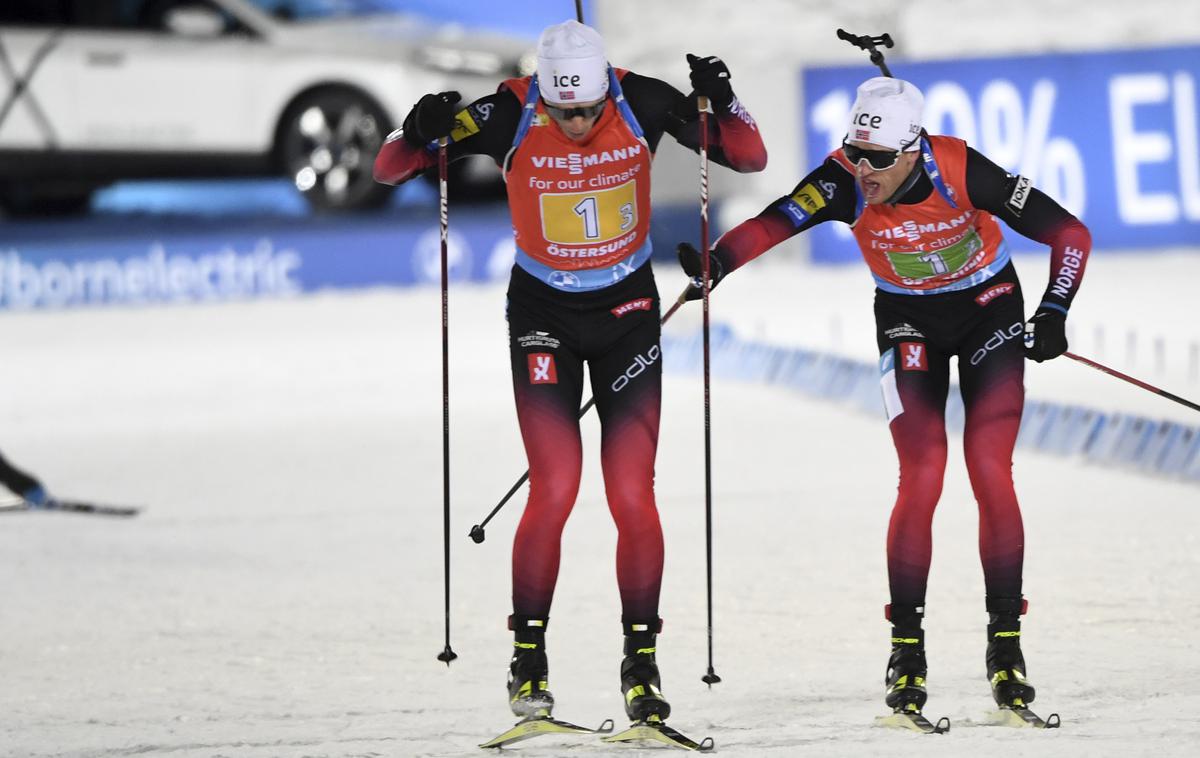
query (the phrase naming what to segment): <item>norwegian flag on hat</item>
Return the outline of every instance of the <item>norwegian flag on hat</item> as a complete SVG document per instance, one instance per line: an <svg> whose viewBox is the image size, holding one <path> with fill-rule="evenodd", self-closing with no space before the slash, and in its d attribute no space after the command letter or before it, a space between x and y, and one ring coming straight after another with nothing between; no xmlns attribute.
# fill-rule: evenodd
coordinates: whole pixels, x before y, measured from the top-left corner
<svg viewBox="0 0 1200 758"><path fill-rule="evenodd" d="M567 101L575 99L575 93L572 91L559 91L558 93L560 101Z"/></svg>

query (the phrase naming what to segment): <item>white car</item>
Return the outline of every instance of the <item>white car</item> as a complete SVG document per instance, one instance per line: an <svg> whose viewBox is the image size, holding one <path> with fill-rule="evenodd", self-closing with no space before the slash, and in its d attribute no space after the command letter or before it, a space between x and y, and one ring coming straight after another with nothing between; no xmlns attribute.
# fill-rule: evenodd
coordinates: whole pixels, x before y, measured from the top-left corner
<svg viewBox="0 0 1200 758"><path fill-rule="evenodd" d="M12 212L66 211L84 206L92 191L115 180L133 178L268 175L290 176L314 208L331 211L382 205L391 189L373 182L370 170L379 145L423 93L457 89L468 99L491 92L502 77L529 74L534 62L528 41L465 32L453 27L435 27L407 16L372 12L380 4L362 0L3 0L0 4L0 201Z"/></svg>

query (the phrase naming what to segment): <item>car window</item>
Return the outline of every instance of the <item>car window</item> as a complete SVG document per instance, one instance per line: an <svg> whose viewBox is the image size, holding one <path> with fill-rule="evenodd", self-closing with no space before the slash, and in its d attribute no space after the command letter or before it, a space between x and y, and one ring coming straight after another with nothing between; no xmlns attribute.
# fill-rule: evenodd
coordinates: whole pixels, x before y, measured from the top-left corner
<svg viewBox="0 0 1200 758"><path fill-rule="evenodd" d="M132 20L137 27L153 31L172 32L171 23L171 15L177 11L198 10L206 11L218 17L222 24L219 34L224 35L232 34L245 35L251 34L250 30L224 8L210 0L135 0L135 4L140 6Z"/></svg>

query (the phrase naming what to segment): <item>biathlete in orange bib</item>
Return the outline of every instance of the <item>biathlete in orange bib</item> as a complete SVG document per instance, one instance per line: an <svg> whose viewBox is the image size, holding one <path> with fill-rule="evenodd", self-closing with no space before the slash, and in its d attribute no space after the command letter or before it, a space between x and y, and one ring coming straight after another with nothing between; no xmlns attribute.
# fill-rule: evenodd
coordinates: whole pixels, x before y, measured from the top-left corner
<svg viewBox="0 0 1200 758"><path fill-rule="evenodd" d="M616 563L625 639L620 681L628 715L634 720L665 719L670 709L661 692L655 652L664 543L653 492L661 390L660 303L650 266L650 161L665 133L690 150L698 151L700 138L696 101L665 82L609 66L600 34L585 25L570 21L547 28L539 38L536 76L505 80L496 92L459 110L457 92L425 95L381 150L374 169L378 181L400 183L436 164L435 141L448 135L450 160L477 154L490 155L504 171L517 250L508 291L509 346L516 407L530 468L530 495L515 536L512 558L514 651L508 679L509 705L518 716L549 715L554 702L549 689L545 634L559 566L561 534L579 491L582 455L578 417L586 362L601 424L601 456L607 501L618 530ZM766 164L766 152L755 122L733 94L726 65L719 58L688 56L693 89L711 100L716 117L708 120L709 157L740 172L760 171Z"/></svg>
<svg viewBox="0 0 1200 758"><path fill-rule="evenodd" d="M1022 411L1024 358L1046 361L1066 351L1065 319L1082 278L1091 243L1087 227L1021 176L1011 175L957 138L928 135L922 127L923 96L916 86L899 79L875 77L859 86L844 143L785 196L723 236L709 252L713 283L780 242L820 223L837 220L849 225L876 282L875 311L884 403L900 465L899 486L887 538L892 646L886 677L886 703L899 713L919 713L926 700L926 661L922 622L931 552L931 522L942 488L948 449L944 419L951 359L956 357L965 412L964 453L980 516L979 541L989 617L986 662L994 697L1001 707L1019 708L1034 700L1020 646L1020 617L1026 608L1022 594L1023 526L1012 478L1012 456ZM1025 321L1021 289L997 217L1019 233L1050 247L1050 280L1031 318ZM686 243L679 248L680 263L691 276L700 276L700 254Z"/></svg>

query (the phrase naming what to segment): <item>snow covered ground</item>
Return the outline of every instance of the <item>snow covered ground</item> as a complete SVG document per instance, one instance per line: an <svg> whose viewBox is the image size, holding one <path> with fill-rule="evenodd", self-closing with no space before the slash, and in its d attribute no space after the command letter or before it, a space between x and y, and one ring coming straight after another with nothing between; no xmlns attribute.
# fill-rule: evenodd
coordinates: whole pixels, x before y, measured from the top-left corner
<svg viewBox="0 0 1200 758"><path fill-rule="evenodd" d="M62 495L149 506L132 522L53 514L0 515L0 756L473 756L476 744L511 725L503 688L509 644L509 549L523 494L495 519L482 546L465 538L525 467L510 396L500 287L456 288L452 296L454 504L453 646L461 658L448 668L434 660L442 645L440 345L437 292L381 290L258 303L0 315L0 449ZM1192 755L1200 741L1200 489L1019 450L1014 464L1026 522L1026 650L1041 711L1062 713L1062 730L1028 733L978 726L991 701L983 675L984 623L974 505L956 444L938 517L927 623L931 672L929 713L954 719L950 735L926 737L874 729L887 650L884 537L895 486L894 452L884 423L775 389L718 381L714 388L716 669L725 681L710 690L699 681L706 668L701 388L696 376L667 377L657 490L668 544L660 660L677 727L695 736L711 735L725 756L1004 755ZM1056 0L998 6L991 0L861 0L851 6L811 0L694 1L684 15L677 4L606 0L595 9L616 62L683 84L685 51L721 54L770 141L772 166L763 175L714 177L715 197L744 195L743 208L727 203L733 221L755 212L801 175L792 74L799 64L865 62L831 30L891 31L900 44L888 61L1196 42L1200 11L1195 3ZM1200 396L1194 285L1200 270L1196 249L1138 258L1096 252L1072 315L1073 349L1192 399ZM615 534L603 501L594 418L584 422L588 468L566 543L550 635L552 682L563 717L589 724L622 715L617 678L621 642L614 566ZM728 279L714 298L715 316L750 337L873 359L869 277L861 265L823 271L767 260ZM1194 423L1197 414L1064 359L1028 369L1029 396ZM547 738L515 749L533 756L656 754L582 739ZM694 194L694 160L681 150L663 151L655 177L676 163L680 197ZM1017 259L1028 297L1040 292L1047 270L1044 256ZM682 335L699 324L696 305L680 311L667 330ZM659 287L668 299L682 287L681 276L663 269Z"/></svg>
<svg viewBox="0 0 1200 758"><path fill-rule="evenodd" d="M511 724L502 684L509 650L509 548L522 497L500 513L480 546L465 536L525 468L509 391L501 287L456 288L452 296L454 521L453 647L460 657L449 669L434 659L442 647L440 377L437 292L384 290L230 305L9 314L1 318L0 449L63 495L149 506L131 521L51 514L8 514L0 518L0 756L479 756L475 745ZM925 755L1191 755L1200 741L1200 604L1200 499L1196 487L1020 452L1015 465L1026 521L1026 650L1041 710L1062 713L1063 729L1039 734L979 726L991 700L983 673L984 615L973 502L959 455L953 457L938 518L927 624L931 667L929 713L955 719L950 735L926 737L875 729L887 644L884 536L895 485L894 453L884 422L762 387L720 381L714 388L716 669L725 681L710 690L699 680L706 668L701 387L695 376L667 378L657 490L668 544L660 660L677 727L697 737L711 735L726 756L861 756L919 750ZM549 639L553 685L563 717L588 723L622 715L617 679L621 640L614 567L615 533L603 501L594 418L584 426L589 468L570 524ZM873 337L857 322L871 287L863 269L827 272L766 264L739 272L719 289L713 306L744 329L828 339L831 307L841 308L843 350L869 356ZM1094 319L1161 321L1182 339L1196 327L1179 302L1198 267L1196 255L1158 261L1179 274L1149 297L1116 258L1097 257L1080 298L1080 327ZM1091 370L1059 361L1030 371L1030 392L1077 390L1096 406L1113 410L1139 396ZM585 739L547 739L515 748L527 756L650 754ZM1029 259L1025 288L1041 289L1044 261ZM659 286L668 298L683 284L677 272L662 269ZM690 305L667 329L692 329L698 308ZM788 295L797 276L820 296ZM1172 404L1147 395L1164 417Z"/></svg>

